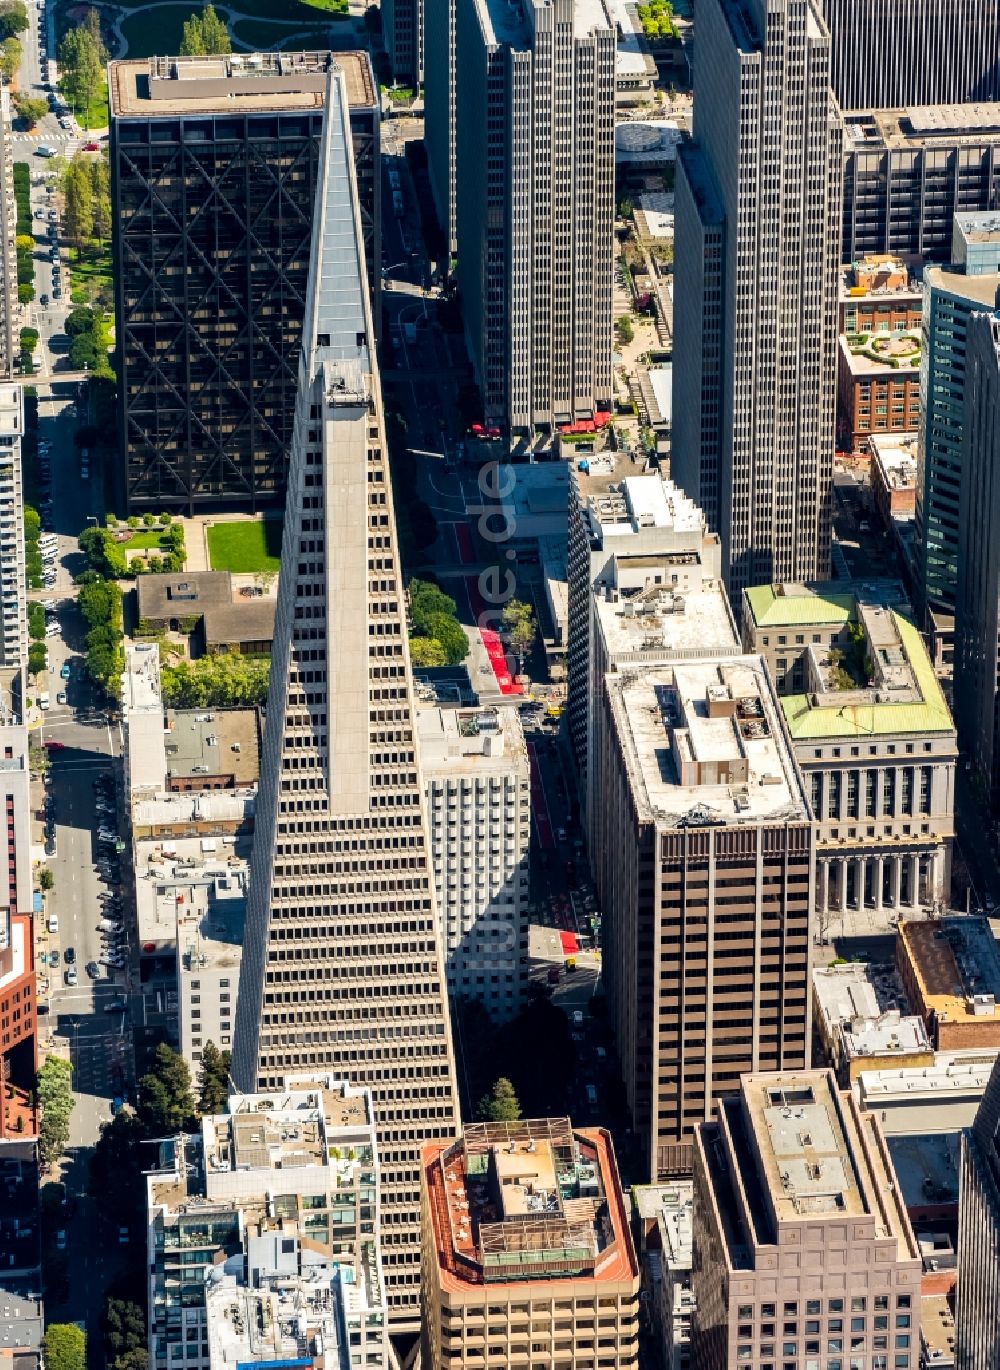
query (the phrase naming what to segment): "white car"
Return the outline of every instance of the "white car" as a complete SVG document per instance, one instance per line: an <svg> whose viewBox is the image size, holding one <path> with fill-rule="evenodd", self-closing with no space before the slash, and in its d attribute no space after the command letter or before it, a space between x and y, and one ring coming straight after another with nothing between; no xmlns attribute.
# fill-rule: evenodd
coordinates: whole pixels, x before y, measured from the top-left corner
<svg viewBox="0 0 1000 1370"><path fill-rule="evenodd" d="M45 631L45 637L48 638L60 635L61 630L57 621L51 621L46 624Z"/></svg>

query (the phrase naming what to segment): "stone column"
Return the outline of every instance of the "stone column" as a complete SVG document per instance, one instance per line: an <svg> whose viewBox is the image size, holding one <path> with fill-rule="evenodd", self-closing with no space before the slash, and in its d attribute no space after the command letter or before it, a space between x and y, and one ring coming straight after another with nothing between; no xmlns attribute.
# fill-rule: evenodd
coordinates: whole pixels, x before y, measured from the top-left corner
<svg viewBox="0 0 1000 1370"><path fill-rule="evenodd" d="M903 858L899 855L891 857L892 863L892 905L898 914L901 907L901 895Z"/></svg>
<svg viewBox="0 0 1000 1370"><path fill-rule="evenodd" d="M917 907L920 902L920 855L912 855L910 858L910 902L913 907Z"/></svg>
<svg viewBox="0 0 1000 1370"><path fill-rule="evenodd" d="M884 864L884 858L880 855L874 858L874 903L876 912L880 914L883 910Z"/></svg>
<svg viewBox="0 0 1000 1370"><path fill-rule="evenodd" d="M856 904L859 911L865 909L865 891L866 869L867 862L865 858L857 858L855 864L856 892Z"/></svg>
<svg viewBox="0 0 1000 1370"><path fill-rule="evenodd" d="M848 864L846 858L841 858L839 864L839 906L842 914L846 912L847 906L848 874Z"/></svg>
<svg viewBox="0 0 1000 1370"><path fill-rule="evenodd" d="M830 860L821 858L820 865L820 883L818 903L819 911L825 915L829 910L830 888Z"/></svg>

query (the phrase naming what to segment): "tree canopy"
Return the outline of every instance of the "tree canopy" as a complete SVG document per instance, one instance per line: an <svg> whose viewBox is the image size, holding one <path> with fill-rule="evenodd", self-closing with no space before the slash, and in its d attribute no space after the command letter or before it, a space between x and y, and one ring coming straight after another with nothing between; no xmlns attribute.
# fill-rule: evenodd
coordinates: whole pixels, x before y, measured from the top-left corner
<svg viewBox="0 0 1000 1370"><path fill-rule="evenodd" d="M43 1338L43 1342L46 1370L86 1370L86 1340L84 1331L74 1324L50 1324Z"/></svg>
<svg viewBox="0 0 1000 1370"><path fill-rule="evenodd" d="M90 10L83 23L70 28L65 35L59 48L58 57L63 89L71 105L85 117L94 99L100 90L108 55L100 35L99 21L95 11Z"/></svg>
<svg viewBox="0 0 1000 1370"><path fill-rule="evenodd" d="M454 665L464 660L469 651L468 638L457 617L455 601L441 590L434 582L413 578L408 585L409 612L411 627L411 658L415 665Z"/></svg>
<svg viewBox="0 0 1000 1370"><path fill-rule="evenodd" d="M186 1129L195 1115L195 1100L192 1092L190 1070L183 1056L176 1052L166 1043L161 1043L155 1050L153 1069L140 1080L138 1090L138 1116L150 1136L171 1133Z"/></svg>
<svg viewBox="0 0 1000 1370"><path fill-rule="evenodd" d="M69 1136L69 1121L75 1102L72 1091L72 1065L60 1056L50 1055L46 1059L37 1076L37 1094L42 1113L39 1134L39 1155L44 1164L49 1165L56 1161L65 1149Z"/></svg>
<svg viewBox="0 0 1000 1370"><path fill-rule="evenodd" d="M0 5L0 40L4 40L23 32L29 27L29 23L26 5L23 0L4 0Z"/></svg>
<svg viewBox="0 0 1000 1370"><path fill-rule="evenodd" d="M220 18L211 4L207 4L200 14L194 13L184 21L180 49L180 54L186 56L197 56L227 54L232 51L231 39L224 21Z"/></svg>
<svg viewBox="0 0 1000 1370"><path fill-rule="evenodd" d="M220 1113L226 1110L228 1102L231 1053L227 1051L220 1051L211 1040L205 1043L202 1055L199 1086L198 1110L201 1115L208 1115Z"/></svg>
<svg viewBox="0 0 1000 1370"><path fill-rule="evenodd" d="M496 1081L490 1094L482 1099L478 1107L479 1118L484 1121L517 1121L521 1116L521 1109L511 1081L505 1077L500 1077Z"/></svg>

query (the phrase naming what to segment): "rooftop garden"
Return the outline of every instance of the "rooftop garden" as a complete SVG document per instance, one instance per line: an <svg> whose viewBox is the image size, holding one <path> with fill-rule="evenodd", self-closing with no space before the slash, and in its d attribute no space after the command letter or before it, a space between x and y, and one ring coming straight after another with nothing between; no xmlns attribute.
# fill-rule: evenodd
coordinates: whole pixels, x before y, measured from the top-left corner
<svg viewBox="0 0 1000 1370"><path fill-rule="evenodd" d="M891 332L847 334L847 343L852 355L862 355L874 362L898 369L911 369L919 365L921 349L921 339L919 331L902 330Z"/></svg>

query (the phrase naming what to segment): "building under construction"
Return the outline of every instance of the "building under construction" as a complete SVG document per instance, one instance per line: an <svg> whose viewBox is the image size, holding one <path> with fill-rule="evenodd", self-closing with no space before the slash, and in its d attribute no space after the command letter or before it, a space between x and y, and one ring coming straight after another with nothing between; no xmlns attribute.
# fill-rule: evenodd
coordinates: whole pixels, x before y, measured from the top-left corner
<svg viewBox="0 0 1000 1370"><path fill-rule="evenodd" d="M111 147L120 433L124 456L122 500L129 512L168 508L190 512L222 507L256 510L283 501L291 442L326 87L331 66L343 71L348 92L355 164L373 316L379 320L379 96L367 52L275 53L123 61L110 64Z"/></svg>

